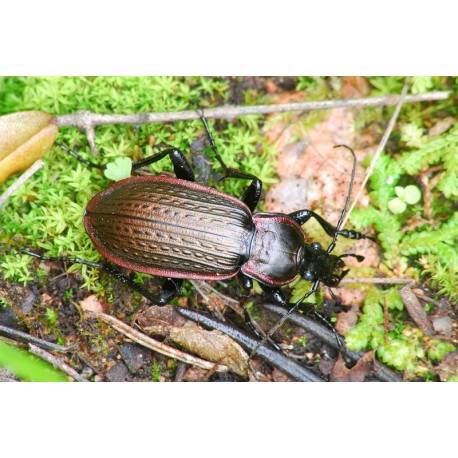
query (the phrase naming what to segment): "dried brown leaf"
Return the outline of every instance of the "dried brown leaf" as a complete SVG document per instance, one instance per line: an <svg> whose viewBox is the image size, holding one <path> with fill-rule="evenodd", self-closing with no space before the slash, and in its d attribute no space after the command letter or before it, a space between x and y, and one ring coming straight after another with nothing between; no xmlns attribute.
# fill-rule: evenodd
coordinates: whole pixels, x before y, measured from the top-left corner
<svg viewBox="0 0 458 458"><path fill-rule="evenodd" d="M141 313L137 318L137 323L144 331L150 335L157 335L166 336L168 333L171 327L181 327L186 324L187 320L177 313L173 306L168 305L163 307L150 307Z"/></svg>
<svg viewBox="0 0 458 458"><path fill-rule="evenodd" d="M97 295L90 295L84 299L79 302L80 307L81 307L84 312L88 312L103 313L103 306L96 296Z"/></svg>
<svg viewBox="0 0 458 458"><path fill-rule="evenodd" d="M370 91L370 85L366 78L359 76L344 76L340 78L341 82L341 94L343 98L347 99L351 99L365 97L369 95Z"/></svg>
<svg viewBox="0 0 458 458"><path fill-rule="evenodd" d="M404 304L409 314L414 321L423 332L427 335L431 335L433 332L433 328L430 320L428 316L422 307L419 301L408 284L398 289L399 293Z"/></svg>
<svg viewBox="0 0 458 458"><path fill-rule="evenodd" d="M58 132L57 122L55 117L46 113L37 111L31 111L27 112L22 112L5 115L0 117L0 185L11 175L15 173L26 169L38 159L44 155L53 144Z"/></svg>
<svg viewBox="0 0 458 458"><path fill-rule="evenodd" d="M171 328L169 334L170 339L202 358L215 363L226 366L236 373L245 377L247 376L248 364L248 356L241 346L232 340L231 338L220 332L215 330L211 331L207 331L195 326L187 326L183 328Z"/></svg>
<svg viewBox="0 0 458 458"><path fill-rule="evenodd" d="M443 361L441 361L437 367L436 372L440 376L441 381L445 381L450 378L458 376L458 351L449 354L445 357Z"/></svg>
<svg viewBox="0 0 458 458"><path fill-rule="evenodd" d="M345 366L345 362L340 354L333 368L330 379L334 382L361 382L373 371L374 365L374 353L371 351L364 354L350 370Z"/></svg>
<svg viewBox="0 0 458 458"><path fill-rule="evenodd" d="M218 331L208 331L201 328L194 323L186 320L175 311L173 306L166 306L162 307L151 307L137 318L137 322L145 332L154 335L161 335L166 336L174 342L178 344L184 349L196 355L205 360L229 367L232 371L244 377L248 377L248 356L241 346L235 342L229 337Z"/></svg>

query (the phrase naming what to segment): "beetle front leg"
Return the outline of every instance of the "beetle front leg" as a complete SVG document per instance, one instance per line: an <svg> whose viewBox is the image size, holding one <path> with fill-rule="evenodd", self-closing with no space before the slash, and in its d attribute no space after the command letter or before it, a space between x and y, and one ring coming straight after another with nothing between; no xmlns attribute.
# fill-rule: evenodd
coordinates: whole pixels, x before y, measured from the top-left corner
<svg viewBox="0 0 458 458"><path fill-rule="evenodd" d="M288 216L294 220L298 224L302 226L304 224L311 218L315 219L330 237L334 237L336 231L336 227L335 227L319 215L314 212L310 210L304 209L288 214ZM350 239L368 239L376 241L374 238L353 230L339 230L337 234Z"/></svg>

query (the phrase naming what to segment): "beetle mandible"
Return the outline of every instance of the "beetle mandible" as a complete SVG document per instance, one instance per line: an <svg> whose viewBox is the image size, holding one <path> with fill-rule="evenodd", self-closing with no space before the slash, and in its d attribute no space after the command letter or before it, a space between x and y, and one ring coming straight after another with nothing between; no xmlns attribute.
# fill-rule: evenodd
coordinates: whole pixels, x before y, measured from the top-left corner
<svg viewBox="0 0 458 458"><path fill-rule="evenodd" d="M196 183L192 169L182 152L175 148L167 148L132 165L133 170L158 161L169 155L177 178L162 176L136 176L116 182L92 198L85 210L84 223L87 232L98 251L113 264L135 271L166 278L160 296L155 296L108 264L92 262L77 258L43 256L27 250L22 251L44 260L74 262L102 269L139 292L156 305L165 305L180 293L184 279L221 280L238 276L244 289L251 290L254 280L258 281L262 289L277 303L289 309L258 345L269 338L321 283L329 287L336 287L348 272L342 258L352 255L361 261L362 256L347 254L336 256L331 254L339 235L352 239L373 238L355 231L341 229L350 196L355 170L356 159L352 150L354 161L349 191L339 222L335 227L313 211L305 209L286 214L278 213L254 213L262 192L262 181L255 176L226 166L219 153L203 113L201 117L211 148L224 173L224 178L237 178L251 180L241 200L219 191ZM315 219L333 240L326 250L318 243L309 243L301 226L311 218ZM279 287L292 282L299 275L312 283L311 290L295 303L289 303ZM89 166L104 170L104 166L87 161L65 147L60 147Z"/></svg>

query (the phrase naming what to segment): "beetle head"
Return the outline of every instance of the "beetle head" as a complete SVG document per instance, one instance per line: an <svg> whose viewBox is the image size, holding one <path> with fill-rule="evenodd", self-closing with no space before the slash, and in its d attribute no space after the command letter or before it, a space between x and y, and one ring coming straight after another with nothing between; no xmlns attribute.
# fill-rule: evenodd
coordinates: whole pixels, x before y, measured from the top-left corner
<svg viewBox="0 0 458 458"><path fill-rule="evenodd" d="M338 286L343 277L348 273L348 270L343 270L345 264L341 258L341 257L330 254L325 250L321 246L319 243L314 243L310 244L304 244L302 254L302 258L300 268L300 275L306 280L312 282L318 281L329 287Z"/></svg>

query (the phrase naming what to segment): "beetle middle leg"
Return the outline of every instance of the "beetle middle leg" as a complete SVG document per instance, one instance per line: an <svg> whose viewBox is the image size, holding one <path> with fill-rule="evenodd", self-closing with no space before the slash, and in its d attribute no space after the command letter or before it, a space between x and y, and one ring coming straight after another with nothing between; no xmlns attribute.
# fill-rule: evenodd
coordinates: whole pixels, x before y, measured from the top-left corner
<svg viewBox="0 0 458 458"><path fill-rule="evenodd" d="M263 340L266 336L260 333L256 327L255 324L246 307L243 307L244 319L245 323L248 327L253 333L257 337ZM243 289L248 292L253 288L253 280L249 277L241 272L239 272L238 275L239 282L241 283ZM268 341L272 346L274 348L278 351L282 351L280 347L269 337Z"/></svg>
<svg viewBox="0 0 458 458"><path fill-rule="evenodd" d="M262 181L254 175L233 168L227 167L219 153L205 117L204 118L203 112L199 112L200 117L204 125L207 137L217 160L223 169L224 173L224 178L233 178L248 179L253 180L248 187L247 187L241 200L247 205L251 212L254 212L259 202L262 189Z"/></svg>
<svg viewBox="0 0 458 458"><path fill-rule="evenodd" d="M167 148L153 155L132 163L132 171L159 161L168 155L171 159L176 177L188 181L195 182L195 175L189 163L181 151L176 148ZM105 170L106 165L94 163L85 159L65 146L58 143L58 146L81 162L92 168L96 168L100 170Z"/></svg>

